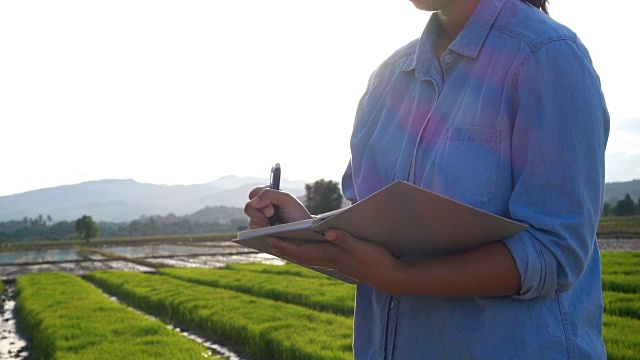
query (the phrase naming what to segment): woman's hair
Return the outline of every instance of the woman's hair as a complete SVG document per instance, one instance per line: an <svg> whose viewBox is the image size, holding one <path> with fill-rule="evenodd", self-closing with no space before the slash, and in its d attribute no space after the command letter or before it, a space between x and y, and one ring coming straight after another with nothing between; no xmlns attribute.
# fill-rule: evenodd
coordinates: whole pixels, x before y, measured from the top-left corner
<svg viewBox="0 0 640 360"><path fill-rule="evenodd" d="M543 12L548 14L547 4L548 0L524 0L528 3L532 5L537 8L541 9Z"/></svg>

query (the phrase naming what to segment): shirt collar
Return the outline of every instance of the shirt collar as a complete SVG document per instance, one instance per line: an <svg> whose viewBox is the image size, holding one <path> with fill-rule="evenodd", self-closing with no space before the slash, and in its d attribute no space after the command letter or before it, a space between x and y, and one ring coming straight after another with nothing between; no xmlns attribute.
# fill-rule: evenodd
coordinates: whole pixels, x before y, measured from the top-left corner
<svg viewBox="0 0 640 360"><path fill-rule="evenodd" d="M468 57L475 59L483 45L494 22L501 8L507 0L480 0L476 9L459 35L449 47L449 49ZM414 57L404 66L403 70L407 71L416 70L416 76L424 77L431 68L435 60L434 50L436 41L441 29L441 25L437 14L433 12L419 40Z"/></svg>

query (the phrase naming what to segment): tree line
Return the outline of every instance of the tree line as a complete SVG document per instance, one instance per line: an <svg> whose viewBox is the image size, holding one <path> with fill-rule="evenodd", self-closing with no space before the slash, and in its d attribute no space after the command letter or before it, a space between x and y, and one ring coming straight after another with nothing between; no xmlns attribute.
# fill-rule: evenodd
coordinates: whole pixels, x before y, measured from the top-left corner
<svg viewBox="0 0 640 360"><path fill-rule="evenodd" d="M638 199L638 203L636 204L629 194L625 194L625 197L621 200L617 201L615 205L612 206L609 202L605 202L604 205L602 215L605 216L627 216L640 215L640 196Z"/></svg>
<svg viewBox="0 0 640 360"><path fill-rule="evenodd" d="M247 229L247 219L241 209L219 206L205 208L191 215L179 216L171 213L164 216L159 215L143 216L136 220L121 223L100 221L96 223L90 215L86 215L74 221L62 221L54 222L50 215L39 215L35 218L25 217L21 220L14 220L0 223L0 242L17 241L44 240L66 240L79 238L88 241L98 235L102 237L123 237L177 235L192 235L227 232L234 232ZM339 183L322 179L312 184L306 184L306 199L304 203L312 214L319 214L341 208L343 199ZM217 218L215 214L221 215L222 219Z"/></svg>
<svg viewBox="0 0 640 360"><path fill-rule="evenodd" d="M228 222L221 222L217 220L205 221L199 221L191 220L187 217L180 217L173 214L169 214L165 216L144 216L136 220L121 223L111 222L95 222L90 215L86 215L74 221L65 221L53 222L50 216L39 215L35 218L26 217L19 221L0 222L0 241L61 240L68 240L78 238L84 239L96 237L99 233L100 237L126 237L164 235L190 235L236 231L247 224L247 220L242 218L232 219ZM95 223L96 231L91 228L91 222Z"/></svg>
<svg viewBox="0 0 640 360"><path fill-rule="evenodd" d="M186 216L178 216L174 214L147 216L128 222L94 222L90 215L86 215L74 221L64 221L54 222L50 215L39 215L35 218L25 217L21 220L14 220L0 223L0 241L61 240L80 238L88 241L99 234L102 237L125 237L171 235L195 235L202 234L240 231L247 229L247 220L241 209L219 206L208 207L194 214ZM340 208L343 204L344 199L340 190L339 183L322 179L305 186L306 196L303 202L312 214L320 214ZM626 194L624 198L613 205L605 201L602 216L627 216L640 215L640 197L636 204L630 195ZM213 214L223 214L224 220L216 219ZM95 230L91 225L95 223Z"/></svg>

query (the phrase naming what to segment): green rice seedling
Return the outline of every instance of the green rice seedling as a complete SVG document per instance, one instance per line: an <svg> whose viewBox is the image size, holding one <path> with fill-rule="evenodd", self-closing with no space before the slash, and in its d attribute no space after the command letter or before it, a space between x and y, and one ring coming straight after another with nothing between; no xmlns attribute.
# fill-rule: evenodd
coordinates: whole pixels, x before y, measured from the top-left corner
<svg viewBox="0 0 640 360"><path fill-rule="evenodd" d="M603 291L604 303L604 312L609 315L613 315L623 317L627 317L640 320L640 294L631 294L608 291Z"/></svg>
<svg viewBox="0 0 640 360"><path fill-rule="evenodd" d="M601 253L602 271L603 274L612 275L620 274L621 275L633 275L640 276L640 252L621 252L605 251Z"/></svg>
<svg viewBox="0 0 640 360"><path fill-rule="evenodd" d="M256 263L246 263L244 264L232 264L226 265L224 269L231 270L254 272L270 274L285 275L303 277L307 278L332 279L326 275L320 273L293 263L286 263L283 265L275 265Z"/></svg>
<svg viewBox="0 0 640 360"><path fill-rule="evenodd" d="M616 274L612 275L602 274L602 286L603 290L608 291L613 291L634 294L640 294L640 276L634 275L624 275Z"/></svg>
<svg viewBox="0 0 640 360"><path fill-rule="evenodd" d="M252 295L295 304L317 310L329 312L346 316L352 316L354 309L355 286L337 280L326 276L322 278L312 278L264 273L218 269L186 268L160 268L159 273L179 279L199 284L228 289L245 293ZM270 265L274 267L282 267L277 265Z"/></svg>
<svg viewBox="0 0 640 360"><path fill-rule="evenodd" d="M605 314L604 319L603 336L607 352L607 358L612 360L623 359L640 359L640 320L624 317L613 316Z"/></svg>
<svg viewBox="0 0 640 360"><path fill-rule="evenodd" d="M180 326L186 326L207 337L224 339L238 348L261 359L303 360L308 359L352 359L351 339L352 335L352 319L345 317L315 311L298 306L252 296L229 290L194 284L165 276L119 271L115 272L101 271L88 274L87 278L108 292L137 308L173 322Z"/></svg>
<svg viewBox="0 0 640 360"><path fill-rule="evenodd" d="M69 274L55 273L21 275L17 280L16 295L17 293L16 313L20 332L30 340L33 351L38 359L82 360L95 359L204 359L209 353L205 347L168 328L161 322L147 317L108 298L94 286L78 277Z"/></svg>

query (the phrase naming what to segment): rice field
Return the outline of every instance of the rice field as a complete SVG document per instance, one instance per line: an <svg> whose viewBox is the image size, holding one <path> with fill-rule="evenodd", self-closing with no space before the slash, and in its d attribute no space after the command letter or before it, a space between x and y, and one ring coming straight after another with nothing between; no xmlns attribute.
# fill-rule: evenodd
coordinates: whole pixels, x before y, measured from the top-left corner
<svg viewBox="0 0 640 360"><path fill-rule="evenodd" d="M604 310L604 318L603 335L609 359L640 359L640 252L602 252L602 267Z"/></svg>
<svg viewBox="0 0 640 360"><path fill-rule="evenodd" d="M317 277L302 277L283 272L281 274L257 272L249 273L245 271L226 269L213 271L209 269L195 268L167 268L158 270L160 274L186 281L218 288L222 288L240 292L258 297L267 298L297 305L320 311L328 312L345 316L352 316L354 311L354 304L355 286L338 281L321 274ZM291 265L282 266L264 265L262 266L285 270L294 267L312 272L299 266ZM235 269L242 268L238 265Z"/></svg>
<svg viewBox="0 0 640 360"><path fill-rule="evenodd" d="M32 353L38 359L82 360L95 359L201 359L209 353L205 347L168 328L160 321L151 319L106 297L95 287L77 276L61 273L25 274L18 279L16 287L17 299L16 312L19 319L18 325L20 332L30 340Z"/></svg>
<svg viewBox="0 0 640 360"><path fill-rule="evenodd" d="M165 324L189 328L202 337L216 341L249 358L270 359L351 359L352 318L355 287L295 265L236 264L220 269L164 268L153 274L123 271L99 271L88 274L85 278L64 274L34 274L21 276L17 282L18 301L16 311L21 332L27 334L39 358L76 359L137 358L142 359L197 359L208 355L202 346L167 328ZM640 359L640 252L602 252L603 293L605 306L603 335L609 359ZM116 297L128 306L119 304L107 298L101 291ZM126 306L158 318L150 319Z"/></svg>
<svg viewBox="0 0 640 360"><path fill-rule="evenodd" d="M93 272L87 276L88 280L136 308L173 323L193 329L203 336L222 339L243 351L259 358L295 360L316 359L352 359L351 345L352 320L347 317L316 311L308 308L220 288L196 284L161 275L154 275L131 272L106 272Z"/></svg>

